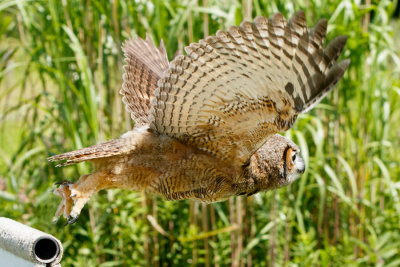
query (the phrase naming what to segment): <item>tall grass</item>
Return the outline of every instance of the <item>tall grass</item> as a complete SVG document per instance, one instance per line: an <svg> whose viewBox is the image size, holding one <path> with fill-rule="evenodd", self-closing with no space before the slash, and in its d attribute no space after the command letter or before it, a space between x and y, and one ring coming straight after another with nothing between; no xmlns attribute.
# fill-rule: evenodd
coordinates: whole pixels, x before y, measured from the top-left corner
<svg viewBox="0 0 400 267"><path fill-rule="evenodd" d="M147 1L49 0L45 1L3 0L0 4L0 165L0 215L12 218L53 234L62 241L65 251L63 266L189 266L396 266L400 266L400 85L399 20L393 16L398 1L334 1L314 0L307 1L225 0ZM288 187L247 198L240 197L212 205L204 205L190 201L170 202L140 193L117 190L104 191L93 197L74 226L63 226L63 222L50 223L60 199L51 194L52 183L65 179L73 180L91 169L85 164L59 169L45 161L48 156L86 146L118 136L133 126L124 110L118 92L121 85L122 61L121 42L137 34L143 38L148 31L157 44L163 38L170 58L187 44L214 33L219 29L259 15L268 16L279 11L287 17L300 9L305 10L309 26L321 18L328 18L328 41L341 33L350 36L342 58L351 58L351 65L338 87L310 113L300 117L292 130L287 133L300 147L307 164L306 172L299 181Z"/></svg>

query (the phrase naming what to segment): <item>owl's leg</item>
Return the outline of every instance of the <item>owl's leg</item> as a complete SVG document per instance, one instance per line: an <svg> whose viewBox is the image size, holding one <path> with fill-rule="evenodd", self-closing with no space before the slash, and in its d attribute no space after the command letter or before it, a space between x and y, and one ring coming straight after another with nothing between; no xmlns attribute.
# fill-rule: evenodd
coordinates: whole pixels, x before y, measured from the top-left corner
<svg viewBox="0 0 400 267"><path fill-rule="evenodd" d="M95 173L81 176L77 183L73 184L73 183L66 181L60 184L58 188L54 190L54 194L62 197L62 201L59 206L56 213L56 220L63 214L64 218L67 218L67 224L71 224L76 221L82 209L87 202L94 194L103 189L108 188L112 186L112 176L107 172L97 172Z"/></svg>

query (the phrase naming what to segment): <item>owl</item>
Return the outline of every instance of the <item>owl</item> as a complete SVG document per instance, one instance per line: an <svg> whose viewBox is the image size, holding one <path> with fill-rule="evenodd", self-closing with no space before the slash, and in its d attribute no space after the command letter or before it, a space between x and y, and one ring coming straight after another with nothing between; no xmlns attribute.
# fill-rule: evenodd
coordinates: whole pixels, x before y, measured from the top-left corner
<svg viewBox="0 0 400 267"><path fill-rule="evenodd" d="M292 183L304 172L305 166L299 147L290 140L278 134L291 128L299 114L308 111L326 96L343 76L349 65L349 60L337 61L346 43L346 36L338 36L324 48L327 26L327 20L321 20L312 28L307 28L304 12L297 12L287 21L280 12L268 18L258 16L253 22L243 21L239 27L234 26L185 47L186 55L178 55L169 63L163 41L157 49L149 37L144 40L138 38L124 42L123 49L126 62L123 75L122 100L135 123L135 127L117 139L74 151L50 157L50 161L62 161L61 166L87 161L93 162L93 173L81 176L76 183L65 181L59 183L54 193L63 199L56 212L56 219L63 215L69 224L74 223L85 204L98 190L116 188L142 191L163 196L167 200L193 199L208 203L225 200L236 195L251 195L259 192L278 188Z"/></svg>

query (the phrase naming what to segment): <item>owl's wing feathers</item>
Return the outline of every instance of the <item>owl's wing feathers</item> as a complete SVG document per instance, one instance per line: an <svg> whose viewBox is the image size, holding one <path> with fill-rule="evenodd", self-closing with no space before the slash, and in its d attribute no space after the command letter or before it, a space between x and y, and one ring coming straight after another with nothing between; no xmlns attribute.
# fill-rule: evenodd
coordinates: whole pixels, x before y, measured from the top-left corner
<svg viewBox="0 0 400 267"><path fill-rule="evenodd" d="M157 82L169 64L164 44L161 40L159 48L156 48L149 36L146 36L146 41L138 37L136 40L130 40L124 43L123 48L126 64L124 67L125 72L123 76L123 85L120 92L123 96L122 100L125 104L126 110L131 113L132 119L136 122L135 127L141 126L149 123L149 113L154 92L157 86ZM89 147L50 157L48 161L58 161L65 160L65 162L56 166L63 166L94 159L122 155L130 152L135 148L130 142L130 138L121 138L112 140Z"/></svg>
<svg viewBox="0 0 400 267"><path fill-rule="evenodd" d="M152 103L150 129L177 138L227 160L237 159L241 164L247 162L251 156L272 134L288 130L293 124L299 113L307 111L324 97L342 77L349 64L348 59L335 64L346 42L346 36L337 37L323 50L327 25L325 20L320 21L313 29L307 29L304 12L298 12L287 22L281 14L276 14L270 18L257 17L253 23L244 22L238 27L230 27L228 32L218 31L216 36L212 36L186 47L187 56L181 55L174 59L158 83Z"/></svg>
<svg viewBox="0 0 400 267"><path fill-rule="evenodd" d="M159 48L156 48L148 34L145 41L139 37L134 40L130 40L124 43L122 49L124 53L126 65L124 65L123 84L120 92L123 96L122 101L124 102L126 109L131 115L137 126L141 126L149 123L149 113L154 92L157 86L157 82L167 68L169 63L165 47L163 41L161 40Z"/></svg>
<svg viewBox="0 0 400 267"><path fill-rule="evenodd" d="M112 140L98 144L88 147L65 153L53 156L48 158L49 161L61 161L65 160L65 162L58 164L57 167L69 165L85 161L94 159L120 155L127 154L132 151L136 147L131 143L133 139L121 137L121 138Z"/></svg>

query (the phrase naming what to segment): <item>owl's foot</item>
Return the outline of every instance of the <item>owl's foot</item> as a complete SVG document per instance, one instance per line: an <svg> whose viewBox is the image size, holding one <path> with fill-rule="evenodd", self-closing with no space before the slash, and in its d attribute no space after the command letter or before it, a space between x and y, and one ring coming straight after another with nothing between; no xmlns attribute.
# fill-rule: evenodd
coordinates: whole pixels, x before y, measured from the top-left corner
<svg viewBox="0 0 400 267"><path fill-rule="evenodd" d="M53 221L56 221L63 215L64 218L68 218L71 212L74 200L71 197L71 188L73 184L72 182L66 181L62 181L64 182L59 182L54 185L60 185L52 192L56 195L60 196L62 199L61 203L59 205L54 218Z"/></svg>
<svg viewBox="0 0 400 267"><path fill-rule="evenodd" d="M77 184L72 184L74 183L68 181L64 181L60 183L55 183L60 186L53 191L54 194L60 196L62 200L56 212L55 216L54 221L56 221L62 216L67 219L67 224L73 224L77 219L82 209L90 197L83 194L77 190Z"/></svg>
<svg viewBox="0 0 400 267"><path fill-rule="evenodd" d="M61 197L62 201L59 206L55 215L55 222L62 216L67 219L67 224L73 224L77 219L82 209L87 202L94 194L100 190L108 188L113 188L118 187L118 183L115 183L115 179L113 177L107 170L103 172L97 172L92 174L86 175L81 176L79 180L75 183L65 181L58 183L59 187L54 190L53 193Z"/></svg>

